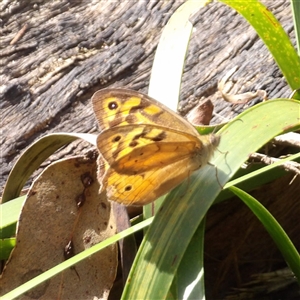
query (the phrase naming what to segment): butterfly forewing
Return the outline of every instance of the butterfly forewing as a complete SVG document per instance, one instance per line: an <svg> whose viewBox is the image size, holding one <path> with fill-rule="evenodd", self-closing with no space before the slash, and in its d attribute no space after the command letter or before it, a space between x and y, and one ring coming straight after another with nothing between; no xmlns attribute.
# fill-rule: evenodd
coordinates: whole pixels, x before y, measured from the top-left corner
<svg viewBox="0 0 300 300"><path fill-rule="evenodd" d="M135 91L123 89L104 89L95 93L92 98L92 101L96 117L98 121L101 130L116 127L133 124L152 124L176 129L176 130L198 136L198 134L195 128L190 123L162 104L146 95Z"/></svg>

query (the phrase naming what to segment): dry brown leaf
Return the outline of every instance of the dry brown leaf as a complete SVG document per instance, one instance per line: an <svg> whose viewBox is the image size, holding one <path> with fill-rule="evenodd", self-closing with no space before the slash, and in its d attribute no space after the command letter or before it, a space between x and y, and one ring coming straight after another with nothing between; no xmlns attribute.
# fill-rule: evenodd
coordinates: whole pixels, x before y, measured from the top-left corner
<svg viewBox="0 0 300 300"><path fill-rule="evenodd" d="M195 125L209 125L212 118L212 117L214 106L211 101L212 100L207 99L199 104L195 107L188 113L187 118L189 122Z"/></svg>
<svg viewBox="0 0 300 300"><path fill-rule="evenodd" d="M63 261L69 256L76 254L109 237L116 233L115 221L111 206L104 193L98 194L99 186L96 174L97 167L95 157L88 157L78 156L59 161L51 165L35 180L29 191L21 213L17 231L17 244L3 273L0 282L0 294L4 294ZM23 299L107 299L110 290L115 279L117 266L117 246L113 245L97 253L38 286L21 297ZM72 246L69 250L66 246Z"/></svg>

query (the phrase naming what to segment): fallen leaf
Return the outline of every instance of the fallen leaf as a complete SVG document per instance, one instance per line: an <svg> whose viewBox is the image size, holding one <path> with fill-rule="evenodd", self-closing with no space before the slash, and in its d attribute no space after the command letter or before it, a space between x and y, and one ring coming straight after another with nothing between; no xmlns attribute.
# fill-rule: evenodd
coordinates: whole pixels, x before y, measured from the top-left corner
<svg viewBox="0 0 300 300"><path fill-rule="evenodd" d="M1 276L0 283L0 294L3 295L38 275L60 263L72 256L102 241L116 233L115 219L110 204L104 192L99 195L99 186L96 173L97 168L95 156L78 156L55 162L45 169L32 185L23 206L17 229L17 243ZM19 298L26 299L107 299L116 275L117 263L117 245L112 245L82 261L29 291Z"/></svg>

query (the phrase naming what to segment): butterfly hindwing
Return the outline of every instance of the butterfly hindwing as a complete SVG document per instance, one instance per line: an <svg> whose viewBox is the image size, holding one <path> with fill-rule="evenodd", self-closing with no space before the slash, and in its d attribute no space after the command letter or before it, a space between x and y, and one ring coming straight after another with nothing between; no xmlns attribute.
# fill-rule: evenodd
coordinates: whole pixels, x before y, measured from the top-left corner
<svg viewBox="0 0 300 300"><path fill-rule="evenodd" d="M127 205L143 205L153 201L175 187L191 174L195 166L188 156L184 159L168 165L135 175L131 175L121 174L112 169L109 169L104 179L106 183L105 187L107 191L107 195L109 199Z"/></svg>
<svg viewBox="0 0 300 300"><path fill-rule="evenodd" d="M113 168L119 172L130 174L137 174L141 172L155 168L164 166L194 155L200 151L202 147L201 141L192 135L184 133L168 128L152 125L139 125L126 125L121 127L117 127L106 130L97 138L97 146L103 157L109 164Z"/></svg>

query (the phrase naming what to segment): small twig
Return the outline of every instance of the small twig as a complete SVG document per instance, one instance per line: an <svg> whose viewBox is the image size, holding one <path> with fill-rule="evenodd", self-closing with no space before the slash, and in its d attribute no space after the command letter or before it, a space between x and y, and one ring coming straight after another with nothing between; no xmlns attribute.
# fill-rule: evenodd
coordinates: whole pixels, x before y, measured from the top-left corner
<svg viewBox="0 0 300 300"><path fill-rule="evenodd" d="M280 159L267 156L263 154L257 153L252 153L249 158L250 158L256 159L268 165L272 164L276 162L280 161ZM290 162L285 162L280 165L280 167L284 168L285 171L290 171L296 174L296 175L300 175L300 164L296 162L292 161L288 161Z"/></svg>
<svg viewBox="0 0 300 300"><path fill-rule="evenodd" d="M264 101L267 100L267 95L266 91L262 90L258 90L255 92L248 92L241 94L233 95L223 92L224 88L226 82L229 78L238 68L237 66L228 71L228 73L219 81L218 85L218 89L221 93L224 100L230 103L237 104L244 104L257 97L261 97Z"/></svg>
<svg viewBox="0 0 300 300"><path fill-rule="evenodd" d="M10 43L10 45L13 45L17 43L25 33L26 29L27 31L28 25L29 24L25 24L19 31Z"/></svg>

